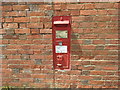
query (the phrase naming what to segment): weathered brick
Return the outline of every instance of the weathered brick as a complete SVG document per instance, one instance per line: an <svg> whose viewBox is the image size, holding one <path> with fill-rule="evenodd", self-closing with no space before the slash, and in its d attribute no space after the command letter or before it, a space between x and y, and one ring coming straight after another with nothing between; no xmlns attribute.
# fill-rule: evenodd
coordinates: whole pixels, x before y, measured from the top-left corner
<svg viewBox="0 0 120 90"><path fill-rule="evenodd" d="M43 23L28 23L27 26L29 28L43 28Z"/></svg>
<svg viewBox="0 0 120 90"><path fill-rule="evenodd" d="M31 29L31 31L30 29L31 33L36 34L41 33L39 31L41 30L38 29Z"/></svg>
<svg viewBox="0 0 120 90"><path fill-rule="evenodd" d="M27 33L25 34L30 33L30 29L15 29L15 33L19 33L17 34L23 33Z"/></svg>
<svg viewBox="0 0 120 90"><path fill-rule="evenodd" d="M13 18L5 18L5 22L13 22Z"/></svg>
<svg viewBox="0 0 120 90"><path fill-rule="evenodd" d="M28 16L45 16L45 13L43 12L28 12Z"/></svg>
<svg viewBox="0 0 120 90"><path fill-rule="evenodd" d="M93 40L93 44L105 44L105 41L103 40Z"/></svg>
<svg viewBox="0 0 120 90"><path fill-rule="evenodd" d="M38 17L30 17L30 22L40 22L40 18Z"/></svg>
<svg viewBox="0 0 120 90"><path fill-rule="evenodd" d="M95 8L99 9L108 8L113 8L114 4L115 3L96 3L95 6Z"/></svg>
<svg viewBox="0 0 120 90"><path fill-rule="evenodd" d="M96 4L89 3L91 4L85 4L84 7L86 9L94 9Z"/></svg>
<svg viewBox="0 0 120 90"><path fill-rule="evenodd" d="M80 15L97 15L97 10L80 10Z"/></svg>
<svg viewBox="0 0 120 90"><path fill-rule="evenodd" d="M90 84L99 85L104 85L104 81L95 81L97 80L93 81L95 80L89 82Z"/></svg>
<svg viewBox="0 0 120 90"><path fill-rule="evenodd" d="M14 22L29 22L29 17L17 17L19 18L14 18Z"/></svg>
<svg viewBox="0 0 120 90"><path fill-rule="evenodd" d="M84 9L84 4L68 4L67 7L67 9Z"/></svg>
<svg viewBox="0 0 120 90"><path fill-rule="evenodd" d="M26 16L26 12L24 11L18 11L20 12L14 11L10 11L12 12L3 12L2 15L4 16L8 16L6 17L11 16Z"/></svg>
<svg viewBox="0 0 120 90"><path fill-rule="evenodd" d="M73 10L75 11L71 11L71 15L79 15L80 14L79 10Z"/></svg>
<svg viewBox="0 0 120 90"><path fill-rule="evenodd" d="M27 24L25 23L20 23L19 26L21 28L27 28Z"/></svg>
<svg viewBox="0 0 120 90"><path fill-rule="evenodd" d="M4 11L12 11L12 6L10 5L6 5L8 6L3 6L2 9Z"/></svg>
<svg viewBox="0 0 120 90"><path fill-rule="evenodd" d="M3 28L18 28L18 24L16 23L4 23L3 26Z"/></svg>
<svg viewBox="0 0 120 90"><path fill-rule="evenodd" d="M44 28L52 28L52 23L51 22L48 22L44 23Z"/></svg>
<svg viewBox="0 0 120 90"><path fill-rule="evenodd" d="M13 10L27 10L28 9L29 11L29 6L25 5L13 5Z"/></svg>
<svg viewBox="0 0 120 90"><path fill-rule="evenodd" d="M40 33L52 33L52 29L40 29Z"/></svg>
<svg viewBox="0 0 120 90"><path fill-rule="evenodd" d="M19 39L19 36L17 35L4 35L3 38L6 39Z"/></svg>

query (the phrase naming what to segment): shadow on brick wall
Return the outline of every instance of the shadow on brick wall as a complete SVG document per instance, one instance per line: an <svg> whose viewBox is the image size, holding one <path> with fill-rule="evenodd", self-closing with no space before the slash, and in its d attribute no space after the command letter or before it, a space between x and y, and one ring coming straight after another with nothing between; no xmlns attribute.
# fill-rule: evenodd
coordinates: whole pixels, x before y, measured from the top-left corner
<svg viewBox="0 0 120 90"><path fill-rule="evenodd" d="M79 38L79 34L78 36L77 33L72 33L71 37L72 35L71 39L72 43L71 41L71 52L72 58L73 60L77 60L80 59L83 54L82 55L82 50L80 44L79 40L78 42Z"/></svg>

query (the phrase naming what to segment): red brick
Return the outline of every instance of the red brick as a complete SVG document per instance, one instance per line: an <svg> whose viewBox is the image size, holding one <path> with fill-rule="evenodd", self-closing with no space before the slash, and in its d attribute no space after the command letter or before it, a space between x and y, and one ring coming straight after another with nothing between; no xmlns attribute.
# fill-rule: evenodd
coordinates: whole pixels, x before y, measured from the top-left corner
<svg viewBox="0 0 120 90"><path fill-rule="evenodd" d="M94 80L95 81L90 81L89 84L100 85L104 85L104 81L100 81Z"/></svg>
<svg viewBox="0 0 120 90"><path fill-rule="evenodd" d="M93 40L93 44L105 44L105 41L103 40Z"/></svg>
<svg viewBox="0 0 120 90"><path fill-rule="evenodd" d="M114 8L119 8L119 3L114 3L114 7L113 5Z"/></svg>
<svg viewBox="0 0 120 90"><path fill-rule="evenodd" d="M19 33L17 34L24 33L30 33L30 29L15 29L15 33Z"/></svg>
<svg viewBox="0 0 120 90"><path fill-rule="evenodd" d="M110 44L120 44L120 40L110 40L110 42L109 40Z"/></svg>
<svg viewBox="0 0 120 90"><path fill-rule="evenodd" d="M21 58L20 55L7 55L7 59L20 59Z"/></svg>
<svg viewBox="0 0 120 90"><path fill-rule="evenodd" d="M94 55L108 55L108 51L107 50L103 50L103 46L102 49L99 50L95 50L91 53ZM97 47L95 48L97 49Z"/></svg>
<svg viewBox="0 0 120 90"><path fill-rule="evenodd" d="M12 12L3 12L2 15L5 16L26 16L26 12L24 11L18 11L20 12L14 11L10 11Z"/></svg>
<svg viewBox="0 0 120 90"><path fill-rule="evenodd" d="M32 41L30 40L10 40L9 43L12 44L32 44Z"/></svg>
<svg viewBox="0 0 120 90"><path fill-rule="evenodd" d="M30 22L40 22L40 18L38 17L30 17Z"/></svg>
<svg viewBox="0 0 120 90"><path fill-rule="evenodd" d="M72 13L69 11L56 11L54 12L56 16L59 15L57 16L62 15L70 15Z"/></svg>
<svg viewBox="0 0 120 90"><path fill-rule="evenodd" d="M96 34L84 34L86 35L82 35L81 34L80 39L97 39L98 37L98 35Z"/></svg>
<svg viewBox="0 0 120 90"><path fill-rule="evenodd" d="M113 8L114 4L115 3L96 3L95 6L96 9L101 9L106 8L104 9L109 8Z"/></svg>
<svg viewBox="0 0 120 90"><path fill-rule="evenodd" d="M14 22L29 22L29 17L17 17L19 18L14 18Z"/></svg>
<svg viewBox="0 0 120 90"><path fill-rule="evenodd" d="M0 44L8 44L10 42L7 40L0 40Z"/></svg>
<svg viewBox="0 0 120 90"><path fill-rule="evenodd" d="M75 11L71 11L71 15L79 15L80 14L79 10L73 10Z"/></svg>
<svg viewBox="0 0 120 90"><path fill-rule="evenodd" d="M52 10L52 5L38 5L38 8L41 10Z"/></svg>
<svg viewBox="0 0 120 90"><path fill-rule="evenodd" d="M31 33L35 34L39 34L40 32L39 31L41 30L37 29L31 29L31 31L30 29Z"/></svg>
<svg viewBox="0 0 120 90"><path fill-rule="evenodd" d="M4 23L3 26L3 28L18 28L18 24L16 23Z"/></svg>
<svg viewBox="0 0 120 90"><path fill-rule="evenodd" d="M29 61L27 60L9 60L8 63L10 64L29 64L33 63L30 59ZM14 67L14 65L13 66L11 65L10 67ZM20 65L17 66L20 67ZM25 66L29 67L27 65ZM21 66L21 68L22 68L22 67Z"/></svg>
<svg viewBox="0 0 120 90"><path fill-rule="evenodd" d="M67 7L67 9L84 9L84 4L68 4Z"/></svg>
<svg viewBox="0 0 120 90"><path fill-rule="evenodd" d="M6 39L19 39L19 36L17 35L4 35L3 38Z"/></svg>
<svg viewBox="0 0 120 90"><path fill-rule="evenodd" d="M52 33L52 29L40 29L40 33Z"/></svg>
<svg viewBox="0 0 120 90"><path fill-rule="evenodd" d="M86 4L84 5L85 9L94 9L95 8L95 4L89 3L91 4Z"/></svg>
<svg viewBox="0 0 120 90"><path fill-rule="evenodd" d="M50 39L51 38L52 40L52 35L43 35L43 38L46 39Z"/></svg>
<svg viewBox="0 0 120 90"><path fill-rule="evenodd" d="M117 61L93 61L92 60L91 65L101 65L99 66L104 65L102 66L109 65L117 65Z"/></svg>
<svg viewBox="0 0 120 90"><path fill-rule="evenodd" d="M91 85L78 85L78 88L87 88L85 89L89 88L93 88L93 86Z"/></svg>
<svg viewBox="0 0 120 90"><path fill-rule="evenodd" d="M61 4L55 4L54 6L54 10L61 10L62 6L61 8Z"/></svg>
<svg viewBox="0 0 120 90"><path fill-rule="evenodd" d="M75 22L73 22L72 25L72 27L77 28L79 27L79 23Z"/></svg>
<svg viewBox="0 0 120 90"><path fill-rule="evenodd" d="M70 43L75 44L83 44L83 40L72 40L72 42Z"/></svg>
<svg viewBox="0 0 120 90"><path fill-rule="evenodd" d="M42 37L39 35L29 35L28 34L27 39L40 39Z"/></svg>
<svg viewBox="0 0 120 90"><path fill-rule="evenodd" d="M80 10L80 15L97 15L97 10Z"/></svg>
<svg viewBox="0 0 120 90"><path fill-rule="evenodd" d="M21 49L21 45L9 45L8 44L7 49Z"/></svg>
<svg viewBox="0 0 120 90"><path fill-rule="evenodd" d="M30 65L17 65L11 64L13 65L9 65L9 68L20 68L29 69L30 67ZM12 60L12 62L13 62L13 61Z"/></svg>
<svg viewBox="0 0 120 90"><path fill-rule="evenodd" d="M78 77L78 79L83 80L89 80L93 79L93 76L82 76L82 75Z"/></svg>
<svg viewBox="0 0 120 90"><path fill-rule="evenodd" d="M95 56L96 61L97 60L102 60L100 59L105 60L118 60L118 55L113 55L115 56L111 55L113 56Z"/></svg>
<svg viewBox="0 0 120 90"><path fill-rule="evenodd" d="M25 23L21 23L19 24L20 28L27 28L27 24Z"/></svg>
<svg viewBox="0 0 120 90"><path fill-rule="evenodd" d="M0 18L0 22L5 22L5 18Z"/></svg>
<svg viewBox="0 0 120 90"><path fill-rule="evenodd" d="M28 9L29 11L29 7L26 5L13 5L13 10L27 10Z"/></svg>
<svg viewBox="0 0 120 90"><path fill-rule="evenodd" d="M29 28L43 28L43 23L28 23L27 26Z"/></svg>
<svg viewBox="0 0 120 90"><path fill-rule="evenodd" d="M51 20L52 18L48 16L49 17L40 17L40 22L51 22Z"/></svg>
<svg viewBox="0 0 120 90"><path fill-rule="evenodd" d="M118 67L108 66L110 67L103 67L103 70L118 70Z"/></svg>
<svg viewBox="0 0 120 90"><path fill-rule="evenodd" d="M78 69L87 70L92 70L96 67L90 66L82 67L80 66L79 65ZM87 77L87 79L88 79L88 78Z"/></svg>
<svg viewBox="0 0 120 90"><path fill-rule="evenodd" d="M17 50L3 50L3 52L2 50L3 54L17 54Z"/></svg>
<svg viewBox="0 0 120 90"><path fill-rule="evenodd" d="M116 16L111 16L111 21L116 21L120 19Z"/></svg>
<svg viewBox="0 0 120 90"><path fill-rule="evenodd" d="M43 75L32 74L31 77L34 78L43 78L41 79L46 78L46 75L43 74Z"/></svg>
<svg viewBox="0 0 120 90"><path fill-rule="evenodd" d="M43 12L28 12L28 16L45 16L45 13Z"/></svg>
<svg viewBox="0 0 120 90"><path fill-rule="evenodd" d="M110 46L106 46L105 49L114 50L118 50L118 45L108 45Z"/></svg>
<svg viewBox="0 0 120 90"><path fill-rule="evenodd" d="M97 27L97 23L95 22L82 22L78 25L81 25L78 27Z"/></svg>
<svg viewBox="0 0 120 90"><path fill-rule="evenodd" d="M95 70L97 71L90 71L90 75L105 75L108 74L104 71L99 71Z"/></svg>
<svg viewBox="0 0 120 90"><path fill-rule="evenodd" d="M33 51L31 50L18 50L18 54L33 54Z"/></svg>
<svg viewBox="0 0 120 90"><path fill-rule="evenodd" d="M5 18L5 22L13 22L13 18Z"/></svg>
<svg viewBox="0 0 120 90"><path fill-rule="evenodd" d="M52 23L51 22L48 22L44 23L44 28L52 28Z"/></svg>
<svg viewBox="0 0 120 90"><path fill-rule="evenodd" d="M12 10L12 6L10 5L6 5L8 6L3 6L2 10L5 11L11 11Z"/></svg>
<svg viewBox="0 0 120 90"><path fill-rule="evenodd" d="M93 19L96 21L110 21L111 19L111 17L109 16L97 16Z"/></svg>
<svg viewBox="0 0 120 90"><path fill-rule="evenodd" d="M73 30L70 32L75 33L83 33L83 29L77 29L79 28L75 29L71 29Z"/></svg>
<svg viewBox="0 0 120 90"><path fill-rule="evenodd" d="M107 14L110 15L118 15L118 10L107 10Z"/></svg>
<svg viewBox="0 0 120 90"><path fill-rule="evenodd" d="M30 58L33 59L44 59L46 57L43 55L30 55Z"/></svg>
<svg viewBox="0 0 120 90"><path fill-rule="evenodd" d="M19 4L16 2L2 2L4 6L5 5L10 5Z"/></svg>
<svg viewBox="0 0 120 90"><path fill-rule="evenodd" d="M105 38L108 39L117 39L118 38L118 34L105 34Z"/></svg>
<svg viewBox="0 0 120 90"><path fill-rule="evenodd" d="M72 21L81 22L79 21L84 21L85 16L73 16L72 19Z"/></svg>
<svg viewBox="0 0 120 90"><path fill-rule="evenodd" d="M5 34L6 33L5 29L0 29L0 34Z"/></svg>
<svg viewBox="0 0 120 90"><path fill-rule="evenodd" d="M20 78L20 81L21 83L24 82L28 83L33 82L33 79L29 78Z"/></svg>
<svg viewBox="0 0 120 90"><path fill-rule="evenodd" d="M51 44L52 42L52 40L33 40L33 43L36 44Z"/></svg>
<svg viewBox="0 0 120 90"><path fill-rule="evenodd" d="M36 54L42 54L42 50L34 50L33 53Z"/></svg>

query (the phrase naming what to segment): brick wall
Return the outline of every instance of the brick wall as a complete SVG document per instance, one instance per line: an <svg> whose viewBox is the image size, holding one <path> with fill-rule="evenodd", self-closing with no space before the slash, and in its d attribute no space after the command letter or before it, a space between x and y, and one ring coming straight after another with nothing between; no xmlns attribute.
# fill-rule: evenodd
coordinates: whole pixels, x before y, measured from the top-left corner
<svg viewBox="0 0 120 90"><path fill-rule="evenodd" d="M118 33L119 35L118 28L118 19L119 3L109 2L104 2L100 3L96 2L88 3L89 2L73 3L59 3L27 2L2 2L2 6L0 6L2 10L2 23L0 27L2 38L1 42L2 56L2 86L23 87L49 88L118 88L118 46L119 42ZM59 71L55 71L53 68L52 49L52 27L51 22L52 16L58 16L61 15L68 15L72 16L72 32L71 37L72 35L71 46L71 70L63 72Z"/></svg>

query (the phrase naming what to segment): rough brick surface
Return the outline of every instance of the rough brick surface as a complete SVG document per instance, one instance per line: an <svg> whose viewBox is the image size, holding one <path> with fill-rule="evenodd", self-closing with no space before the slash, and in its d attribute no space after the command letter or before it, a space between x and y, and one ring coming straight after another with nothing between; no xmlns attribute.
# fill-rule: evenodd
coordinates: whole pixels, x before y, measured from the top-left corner
<svg viewBox="0 0 120 90"><path fill-rule="evenodd" d="M2 66L3 70L2 85L5 86L28 87L45 88L118 88L118 81L119 75L118 71L119 65L118 61L119 59L118 52L120 42L119 41L119 29L118 25L120 24L118 15L120 11L120 3L110 2L106 2L102 3L98 2L86 2L74 3L76 2L70 3L54 3L32 2L20 2L22 3L14 2L4 2L0 8L2 8L2 18L0 18L2 23L0 27L0 34L3 35L3 40L1 40L1 44L2 53L5 57L2 57ZM53 68L52 41L52 16L56 16L59 15L69 15L72 17L71 50L71 70L63 72L59 71L55 71Z"/></svg>

